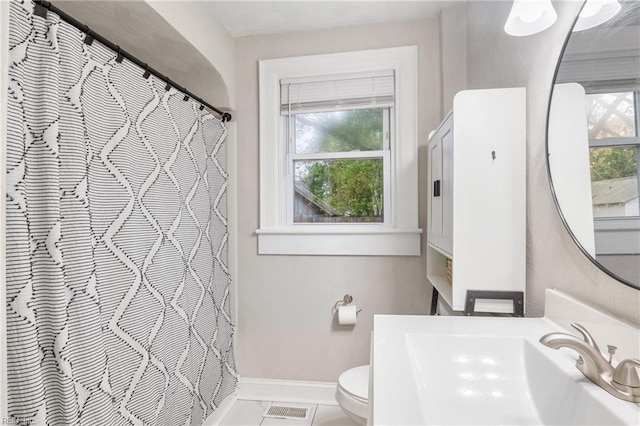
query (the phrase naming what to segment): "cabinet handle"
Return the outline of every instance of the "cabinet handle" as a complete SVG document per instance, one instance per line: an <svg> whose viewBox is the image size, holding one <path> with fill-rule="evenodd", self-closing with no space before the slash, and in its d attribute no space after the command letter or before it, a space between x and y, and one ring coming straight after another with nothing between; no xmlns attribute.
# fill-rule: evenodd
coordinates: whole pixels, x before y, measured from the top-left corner
<svg viewBox="0 0 640 426"><path fill-rule="evenodd" d="M435 180L433 183L433 196L435 197L439 197L440 195L440 190L441 184L440 186L441 181L439 180Z"/></svg>

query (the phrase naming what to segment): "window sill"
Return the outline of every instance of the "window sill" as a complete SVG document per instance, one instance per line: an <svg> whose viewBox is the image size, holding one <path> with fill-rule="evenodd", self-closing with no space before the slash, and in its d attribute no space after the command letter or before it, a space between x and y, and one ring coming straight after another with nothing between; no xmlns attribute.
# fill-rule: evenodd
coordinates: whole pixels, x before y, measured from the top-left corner
<svg viewBox="0 0 640 426"><path fill-rule="evenodd" d="M271 229L257 229L256 233L258 237L258 254L265 255L331 255L350 256L420 256L420 247L421 229L396 229L392 228L360 229L337 227L319 229L313 226Z"/></svg>
<svg viewBox="0 0 640 426"><path fill-rule="evenodd" d="M640 218L636 217L625 217L623 218L595 218L594 223L596 250L597 255L635 255L640 253Z"/></svg>

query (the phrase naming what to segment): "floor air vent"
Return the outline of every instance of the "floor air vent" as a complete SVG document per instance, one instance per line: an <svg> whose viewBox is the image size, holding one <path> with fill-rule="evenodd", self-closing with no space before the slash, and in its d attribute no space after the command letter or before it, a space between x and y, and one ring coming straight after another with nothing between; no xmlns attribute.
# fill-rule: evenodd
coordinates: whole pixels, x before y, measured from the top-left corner
<svg viewBox="0 0 640 426"><path fill-rule="evenodd" d="M281 404L271 404L263 415L263 417L275 418L288 419L307 419L310 410L307 408L294 407L288 406Z"/></svg>

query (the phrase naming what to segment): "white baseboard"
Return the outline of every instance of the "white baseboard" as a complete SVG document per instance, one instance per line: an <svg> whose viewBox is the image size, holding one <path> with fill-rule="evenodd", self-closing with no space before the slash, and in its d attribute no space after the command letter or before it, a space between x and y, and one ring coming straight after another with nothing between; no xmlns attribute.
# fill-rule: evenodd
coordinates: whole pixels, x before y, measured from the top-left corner
<svg viewBox="0 0 640 426"><path fill-rule="evenodd" d="M238 398L237 399L236 391L234 393L225 398L215 411L209 415L203 424L203 426L218 426L222 421Z"/></svg>
<svg viewBox="0 0 640 426"><path fill-rule="evenodd" d="M239 378L237 399L287 402L308 403L327 405L337 405L335 397L336 383L330 382L316 382L251 378Z"/></svg>

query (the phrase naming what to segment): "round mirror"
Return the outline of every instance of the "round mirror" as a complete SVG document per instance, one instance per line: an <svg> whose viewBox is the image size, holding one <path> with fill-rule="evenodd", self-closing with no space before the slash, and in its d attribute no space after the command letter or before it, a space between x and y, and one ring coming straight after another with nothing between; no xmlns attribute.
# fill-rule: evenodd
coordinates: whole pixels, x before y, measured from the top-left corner
<svg viewBox="0 0 640 426"><path fill-rule="evenodd" d="M557 69L550 103L547 142L548 165L556 202L567 228L584 253L603 270L627 285L640 288L640 213L639 204L640 182L640 1L586 0L573 30L569 35Z"/></svg>

